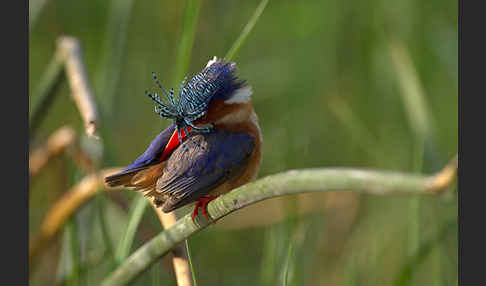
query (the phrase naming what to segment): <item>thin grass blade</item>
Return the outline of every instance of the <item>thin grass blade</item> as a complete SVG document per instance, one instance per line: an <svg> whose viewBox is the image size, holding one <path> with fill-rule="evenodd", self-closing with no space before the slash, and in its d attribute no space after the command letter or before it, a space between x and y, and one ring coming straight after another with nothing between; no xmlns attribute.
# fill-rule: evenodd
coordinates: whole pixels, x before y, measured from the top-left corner
<svg viewBox="0 0 486 286"><path fill-rule="evenodd" d="M34 136L35 132L40 125L44 117L46 116L48 108L53 104L58 89L65 78L63 71L64 71L64 60L63 62L57 52L55 53L47 67L46 71L44 72L39 84L29 99L30 106L29 117L29 126L31 139Z"/></svg>
<svg viewBox="0 0 486 286"><path fill-rule="evenodd" d="M425 94L415 67L405 46L399 42L392 42L390 45L391 54L397 75L399 84L402 92L400 94L414 138L414 150L413 155L412 170L418 173L422 172L425 140L430 136L431 128L431 120L425 98ZM421 234L421 198L411 198L409 206L410 217L409 236L409 256L414 255L420 246Z"/></svg>
<svg viewBox="0 0 486 286"><path fill-rule="evenodd" d="M226 61L231 61L236 55L241 47L244 43L257 22L262 14L265 8L268 3L268 0L262 0L256 9L254 13L245 27L233 45L224 57Z"/></svg>
<svg viewBox="0 0 486 286"><path fill-rule="evenodd" d="M293 248L293 242L291 241L290 240L289 244L286 258L284 271L283 274L283 286L287 286L288 284L289 269L290 269L291 260Z"/></svg>
<svg viewBox="0 0 486 286"><path fill-rule="evenodd" d="M196 286L198 285L193 265L192 260L192 258L189 243L187 238L185 241L185 245L187 253L189 263L191 271L193 281L193 285Z"/></svg>
<svg viewBox="0 0 486 286"><path fill-rule="evenodd" d="M174 82L174 86L178 86L186 74L188 69L191 58L192 50L194 42L198 19L201 4L201 0L187 0L186 5L183 28L179 45L178 50L175 71Z"/></svg>
<svg viewBox="0 0 486 286"><path fill-rule="evenodd" d="M101 230L102 237L105 248L105 252L107 257L110 261L110 269L114 269L117 265L115 255L114 247L106 224L104 210L107 203L106 198L104 192L100 192L97 196L97 206L99 222Z"/></svg>
<svg viewBox="0 0 486 286"><path fill-rule="evenodd" d="M73 217L66 226L66 230L69 237L69 242L71 258L71 273L70 271L67 285L80 285L79 277L80 275L80 258L79 251L80 253L77 229L76 217Z"/></svg>
<svg viewBox="0 0 486 286"><path fill-rule="evenodd" d="M101 66L99 67L95 89L95 94L99 103L100 103L105 116L111 114L113 107L113 101L116 93L121 71L123 56L125 51L128 32L128 25L130 18L134 0L111 0L110 12L103 51L101 61Z"/></svg>
<svg viewBox="0 0 486 286"><path fill-rule="evenodd" d="M417 138L425 138L431 130L431 118L425 97L425 93L420 81L415 67L406 48L401 43L393 42L390 45L390 49L393 62L398 78L398 82L402 92L400 93L412 130Z"/></svg>
<svg viewBox="0 0 486 286"><path fill-rule="evenodd" d="M34 1L30 0L29 3L29 29L30 31L35 24L37 20L39 15L41 12L47 1L48 0L38 0Z"/></svg>
<svg viewBox="0 0 486 286"><path fill-rule="evenodd" d="M393 286L403 286L410 285L414 273L418 270L417 266L422 264L425 260L438 245L448 236L456 225L454 221L445 224L435 237L433 237L421 246L417 251L407 262L401 270L398 275L394 282Z"/></svg>
<svg viewBox="0 0 486 286"><path fill-rule="evenodd" d="M274 277L276 260L277 250L276 252L277 245L276 238L277 234L274 227L270 227L265 231L265 235L263 247L263 255L261 265L261 274L260 281L261 285L266 286L274 285Z"/></svg>
<svg viewBox="0 0 486 286"><path fill-rule="evenodd" d="M133 202L130 210L129 221L125 232L119 243L115 257L118 264L120 264L127 257L133 243L134 237L139 224L143 216L145 210L148 205L148 201L144 196L140 195L135 198Z"/></svg>

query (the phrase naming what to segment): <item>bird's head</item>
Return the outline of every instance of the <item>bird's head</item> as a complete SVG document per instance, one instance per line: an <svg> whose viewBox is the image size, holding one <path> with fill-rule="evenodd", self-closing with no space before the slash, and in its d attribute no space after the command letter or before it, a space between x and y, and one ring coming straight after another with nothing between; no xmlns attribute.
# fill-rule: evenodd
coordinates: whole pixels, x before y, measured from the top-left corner
<svg viewBox="0 0 486 286"><path fill-rule="evenodd" d="M173 88L169 91L164 90L154 74L153 75L156 83L168 100L169 101L162 101L157 93L152 94L146 90L147 95L158 104L154 110L162 117L173 119L179 133L183 131L187 134L191 129L196 131L207 132L217 124L228 119L233 114L238 114L242 110L251 107L250 101L251 91L251 87L245 84L245 80L239 80L235 74L237 65L233 62L227 62L222 59L214 58L208 62L204 69L193 77L186 84L186 78L182 83L179 90L178 99L175 98ZM241 116L232 116L235 124Z"/></svg>

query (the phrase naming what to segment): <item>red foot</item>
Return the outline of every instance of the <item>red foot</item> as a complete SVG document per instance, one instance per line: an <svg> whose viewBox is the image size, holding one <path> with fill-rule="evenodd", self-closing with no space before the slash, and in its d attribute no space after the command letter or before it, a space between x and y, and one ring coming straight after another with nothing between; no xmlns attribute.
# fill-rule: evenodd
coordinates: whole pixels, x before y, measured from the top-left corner
<svg viewBox="0 0 486 286"><path fill-rule="evenodd" d="M219 196L210 196L206 197L202 197L197 200L192 216L192 218L193 222L195 218L198 214L198 209L201 208L202 208L202 212L205 218L209 220L209 218L207 214L207 204L211 201L217 198Z"/></svg>

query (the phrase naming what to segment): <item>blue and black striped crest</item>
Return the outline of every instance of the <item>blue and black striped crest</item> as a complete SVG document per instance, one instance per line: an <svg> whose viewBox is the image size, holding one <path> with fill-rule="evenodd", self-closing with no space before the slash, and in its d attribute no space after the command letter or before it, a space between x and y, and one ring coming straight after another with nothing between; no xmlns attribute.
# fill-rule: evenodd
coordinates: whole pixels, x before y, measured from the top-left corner
<svg viewBox="0 0 486 286"><path fill-rule="evenodd" d="M214 59L200 72L197 74L186 84L186 77L180 85L179 96L177 100L174 97L174 93L173 88L168 92L162 88L154 72L153 74L154 80L163 93L167 98L168 102L162 101L157 93L152 94L146 90L146 94L157 103L155 110L161 117L173 119L176 125L180 135L181 128L188 134L187 126L191 126L195 130L205 132L211 131L208 127L203 128L194 126L194 122L205 115L212 100L216 99L225 100L231 97L232 93L244 85L244 81L237 78L235 74L236 64L233 62L227 62L221 59Z"/></svg>

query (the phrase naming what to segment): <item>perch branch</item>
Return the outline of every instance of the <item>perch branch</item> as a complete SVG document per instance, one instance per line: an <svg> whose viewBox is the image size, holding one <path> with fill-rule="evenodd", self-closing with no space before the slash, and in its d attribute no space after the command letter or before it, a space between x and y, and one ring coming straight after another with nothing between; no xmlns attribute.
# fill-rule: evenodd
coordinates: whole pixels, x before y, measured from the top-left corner
<svg viewBox="0 0 486 286"><path fill-rule="evenodd" d="M73 213L84 203L95 195L100 190L104 189L104 177L122 170L122 168L111 168L109 169L105 169L97 173L91 174L87 176L69 190L58 200L54 203L45 216L42 223L40 233L30 242L29 251L29 265L32 265L33 258L39 255L44 250L46 245L50 242L55 235ZM113 190L116 188L110 188L109 190Z"/></svg>
<svg viewBox="0 0 486 286"><path fill-rule="evenodd" d="M457 155L442 171L434 175L429 176L383 171L379 171L339 168L333 169L313 169L293 170L269 176L243 186L211 202L208 206L208 214L213 220L217 220L241 208L260 201L280 196L311 192L340 191L352 191L377 195L424 195L439 194L454 181L457 170ZM133 280L159 258L193 234L208 226L210 222L199 216L193 222L189 213L179 220L170 228L156 236L128 257L122 265L108 276L101 285L125 285Z"/></svg>
<svg viewBox="0 0 486 286"><path fill-rule="evenodd" d="M442 170L442 171L434 175L431 179L431 185L428 191L433 194L438 194L442 192L450 185L452 180L456 177L457 173L458 165L458 154L456 154Z"/></svg>
<svg viewBox="0 0 486 286"><path fill-rule="evenodd" d="M183 244L180 244L171 250L172 256L172 261L174 269L175 276L178 286L192 286L193 284L190 266L188 260L188 254L186 249ZM151 204L160 220L163 228L168 229L174 225L178 219L176 212L164 213L160 209L155 206L151 199Z"/></svg>
<svg viewBox="0 0 486 286"><path fill-rule="evenodd" d="M89 83L83 60L82 52L79 41L75 38L71 37L60 37L57 43L58 49L60 54L64 60L66 69L67 76L72 92L72 96L80 112L84 122L86 132L88 135L96 137L95 133L98 125L98 112Z"/></svg>

